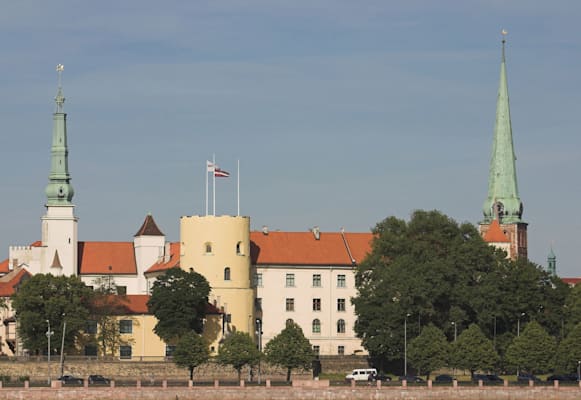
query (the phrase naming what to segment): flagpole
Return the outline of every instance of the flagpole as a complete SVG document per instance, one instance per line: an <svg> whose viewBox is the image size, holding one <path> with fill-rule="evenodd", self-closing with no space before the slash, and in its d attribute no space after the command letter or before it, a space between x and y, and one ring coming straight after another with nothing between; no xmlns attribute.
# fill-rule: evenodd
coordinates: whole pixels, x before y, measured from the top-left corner
<svg viewBox="0 0 581 400"><path fill-rule="evenodd" d="M237 216L240 216L240 160L237 160Z"/></svg>
<svg viewBox="0 0 581 400"><path fill-rule="evenodd" d="M205 207L206 211L205 215L208 216L208 161L206 161L205 172L206 176L205 199Z"/></svg>
<svg viewBox="0 0 581 400"><path fill-rule="evenodd" d="M215 169L213 175L212 173L213 179L213 216L217 215L216 214L216 198L215 183L216 179ZM215 158L215 154L213 154L213 160L214 170L216 167Z"/></svg>

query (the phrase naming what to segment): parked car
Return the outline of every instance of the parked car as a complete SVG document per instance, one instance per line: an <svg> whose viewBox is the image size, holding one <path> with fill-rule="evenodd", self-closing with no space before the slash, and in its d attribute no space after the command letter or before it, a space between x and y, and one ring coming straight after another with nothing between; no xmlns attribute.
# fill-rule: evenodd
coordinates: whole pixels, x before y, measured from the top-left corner
<svg viewBox="0 0 581 400"><path fill-rule="evenodd" d="M576 374L554 374L556 375L551 375L546 378L547 381L552 381L571 382L577 382L578 380L578 375Z"/></svg>
<svg viewBox="0 0 581 400"><path fill-rule="evenodd" d="M486 376L489 382L494 383L504 383L504 380L497 375L495 374L487 374Z"/></svg>
<svg viewBox="0 0 581 400"><path fill-rule="evenodd" d="M345 379L348 381L352 380L357 381L368 381L370 375L377 375L377 370L374 368L370 368L368 369L355 369L350 373L346 375Z"/></svg>
<svg viewBox="0 0 581 400"><path fill-rule="evenodd" d="M472 381L476 383L481 380L482 382L487 383L503 383L504 381L503 379L494 374L474 374L472 378Z"/></svg>
<svg viewBox="0 0 581 400"><path fill-rule="evenodd" d="M425 380L418 376L410 375L406 376L399 376L399 381L403 381L405 380L409 383L425 383Z"/></svg>
<svg viewBox="0 0 581 400"><path fill-rule="evenodd" d="M89 375L88 380L90 385L91 384L109 384L110 382L110 380L109 379L104 377L101 375Z"/></svg>
<svg viewBox="0 0 581 400"><path fill-rule="evenodd" d="M540 379L534 375L533 374L525 373L520 373L517 377L517 382L522 383L528 383L529 381L540 382Z"/></svg>
<svg viewBox="0 0 581 400"><path fill-rule="evenodd" d="M368 381L375 382L375 381L390 382L392 378L384 374L378 373L374 374L370 374L368 377Z"/></svg>
<svg viewBox="0 0 581 400"><path fill-rule="evenodd" d="M450 375L444 374L440 374L442 375L437 375L435 378L435 383L451 383L456 379Z"/></svg>
<svg viewBox="0 0 581 400"><path fill-rule="evenodd" d="M66 384L77 384L82 385L83 383L84 382L82 378L75 377L71 375L64 375L56 379L60 381L61 381L63 385Z"/></svg>

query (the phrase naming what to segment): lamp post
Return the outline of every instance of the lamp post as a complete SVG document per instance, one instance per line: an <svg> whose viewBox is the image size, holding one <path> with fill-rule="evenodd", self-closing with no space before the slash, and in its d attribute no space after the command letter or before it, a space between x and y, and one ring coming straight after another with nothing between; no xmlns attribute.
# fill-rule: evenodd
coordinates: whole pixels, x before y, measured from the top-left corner
<svg viewBox="0 0 581 400"><path fill-rule="evenodd" d="M454 320L452 323L451 321L451 324L454 328L454 342L456 342L457 336L457 326Z"/></svg>
<svg viewBox="0 0 581 400"><path fill-rule="evenodd" d="M404 320L404 377L407 377L407 318L412 314L408 313L407 313Z"/></svg>
<svg viewBox="0 0 581 400"><path fill-rule="evenodd" d="M50 366L51 346L51 337L54 333L55 332L51 331L50 324L50 320L46 320L48 326L46 334L48 340L47 349L47 359L48 379L48 383L50 386L51 382L51 370Z"/></svg>
<svg viewBox="0 0 581 400"><path fill-rule="evenodd" d="M526 313L522 312L517 318L517 337L521 336L520 335L520 319L526 315Z"/></svg>
<svg viewBox="0 0 581 400"><path fill-rule="evenodd" d="M260 318L257 318L256 320L258 343L258 348L260 354L262 351L262 322ZM261 362L259 357L258 364L258 383L260 386L261 382Z"/></svg>
<svg viewBox="0 0 581 400"><path fill-rule="evenodd" d="M60 376L63 376L64 372L64 345L66 330L66 318L63 322L63 329L61 343L60 363ZM63 313L63 317L67 316Z"/></svg>
<svg viewBox="0 0 581 400"><path fill-rule="evenodd" d="M581 380L581 360L579 361L578 362L577 372L578 382L580 382Z"/></svg>

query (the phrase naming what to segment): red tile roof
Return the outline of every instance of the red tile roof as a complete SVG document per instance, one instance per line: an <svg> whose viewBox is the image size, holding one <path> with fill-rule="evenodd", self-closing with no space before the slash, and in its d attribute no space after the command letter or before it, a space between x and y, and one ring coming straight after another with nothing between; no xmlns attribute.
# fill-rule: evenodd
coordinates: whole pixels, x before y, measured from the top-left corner
<svg viewBox="0 0 581 400"><path fill-rule="evenodd" d="M79 271L80 275L103 274L137 274L137 270L133 242L79 242L78 247Z"/></svg>
<svg viewBox="0 0 581 400"><path fill-rule="evenodd" d="M171 268L179 266L180 256L180 242L175 242L170 244L170 256L168 262L160 262L156 263L146 270L145 274L156 272L164 271Z"/></svg>
<svg viewBox="0 0 581 400"><path fill-rule="evenodd" d="M21 282L32 275L24 268L17 268L1 278L0 279L0 297L8 297L12 296L15 292L16 288L21 284Z"/></svg>
<svg viewBox="0 0 581 400"><path fill-rule="evenodd" d="M252 263L258 265L352 265L361 261L371 248L371 241L374 236L370 233L343 234L336 232L321 232L318 240L312 232L270 232L266 235L261 231L251 232L251 253ZM353 258L349 254L348 248Z"/></svg>
<svg viewBox="0 0 581 400"><path fill-rule="evenodd" d="M483 237L484 241L489 243L493 243L510 242L510 241L504 233L501 228L498 220L494 219L491 223L488 230Z"/></svg>
<svg viewBox="0 0 581 400"><path fill-rule="evenodd" d="M568 284L572 286L574 286L581 282L581 278L562 278L562 280L563 282Z"/></svg>
<svg viewBox="0 0 581 400"><path fill-rule="evenodd" d="M147 306L150 296L148 295L127 295L121 296L113 295L108 297L109 304L113 304L115 309L114 314L119 315L129 315L150 314ZM207 303L206 308L206 314L222 314L222 312L210 303Z"/></svg>
<svg viewBox="0 0 581 400"><path fill-rule="evenodd" d="M138 231L134 236L165 236L158 227L150 213L148 214L145 219L142 225Z"/></svg>
<svg viewBox="0 0 581 400"><path fill-rule="evenodd" d="M0 273L4 274L9 272L9 261L10 260L6 259L0 262Z"/></svg>

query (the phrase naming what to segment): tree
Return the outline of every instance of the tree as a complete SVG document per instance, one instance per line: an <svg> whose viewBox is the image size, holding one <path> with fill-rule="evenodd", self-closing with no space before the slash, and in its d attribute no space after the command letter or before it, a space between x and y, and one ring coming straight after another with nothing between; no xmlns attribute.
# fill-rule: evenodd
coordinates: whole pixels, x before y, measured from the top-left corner
<svg viewBox="0 0 581 400"><path fill-rule="evenodd" d="M443 332L432 324L422 328L421 334L412 340L408 347L407 353L410 364L420 371L426 374L426 378L429 379L430 373L445 366L447 362L449 351L449 345Z"/></svg>
<svg viewBox="0 0 581 400"><path fill-rule="evenodd" d="M297 368L302 368L306 370L310 370L312 361L314 356L310 342L304 335L302 330L295 322L289 322L283 330L266 344L264 352L267 360L270 363L287 369L287 374L286 379L289 383L291 375L291 370Z"/></svg>
<svg viewBox="0 0 581 400"><path fill-rule="evenodd" d="M209 354L208 345L202 336L194 332L190 332L181 336L177 342L173 355L173 360L177 366L187 368L189 371L189 379L193 381L193 374L196 367L206 362L209 358Z"/></svg>
<svg viewBox="0 0 581 400"><path fill-rule="evenodd" d="M579 360L581 360L581 346L578 344L581 343L581 322L579 322L569 333L566 338L559 343L555 359L555 370L560 373L571 373L577 369Z"/></svg>
<svg viewBox="0 0 581 400"><path fill-rule="evenodd" d="M47 350L47 337L48 321L53 334L51 338L51 352L56 350L60 351L60 347L63 331L63 324L66 319L65 349L74 349L75 343L82 338L82 331L86 326L93 294L91 289L86 286L77 276L54 276L50 274L36 274L22 284L12 298L12 305L18 321L18 332L26 348L32 352L38 354Z"/></svg>
<svg viewBox="0 0 581 400"><path fill-rule="evenodd" d="M241 370L246 365L252 366L257 364L261 355L252 339L248 333L238 332L233 332L227 336L223 343L220 345L217 360L221 365L231 365L238 373L238 380L241 380Z"/></svg>
<svg viewBox="0 0 581 400"><path fill-rule="evenodd" d="M489 371L493 369L498 361L499 357L495 350L492 342L484 335L479 327L475 324L471 324L468 328L461 333L452 345L451 365L455 368L460 369L465 369L469 370L472 377L477 370L485 371Z"/></svg>
<svg viewBox="0 0 581 400"><path fill-rule="evenodd" d="M172 268L157 279L153 285L151 297L148 303L149 310L158 320L154 330L157 335L166 342L171 342L192 331L201 333L203 329L203 321L210 291L210 287L206 279L201 275L193 271L187 272L179 268Z"/></svg>
<svg viewBox="0 0 581 400"><path fill-rule="evenodd" d="M506 358L509 364L516 368L521 368L531 373L537 373L547 371L551 369L553 365L553 360L556 348L556 344L555 339L548 334L538 322L533 321L527 324L523 332L517 337L507 349Z"/></svg>
<svg viewBox="0 0 581 400"><path fill-rule="evenodd" d="M114 356L116 355L120 345L125 343L122 339L122 335L119 328L119 321L117 316L123 314L125 308L124 301L126 296L117 295L116 286L113 280L110 278L99 278L94 281L95 288L90 318L96 323L97 329L95 339L99 345L101 354L105 356L107 355Z"/></svg>

